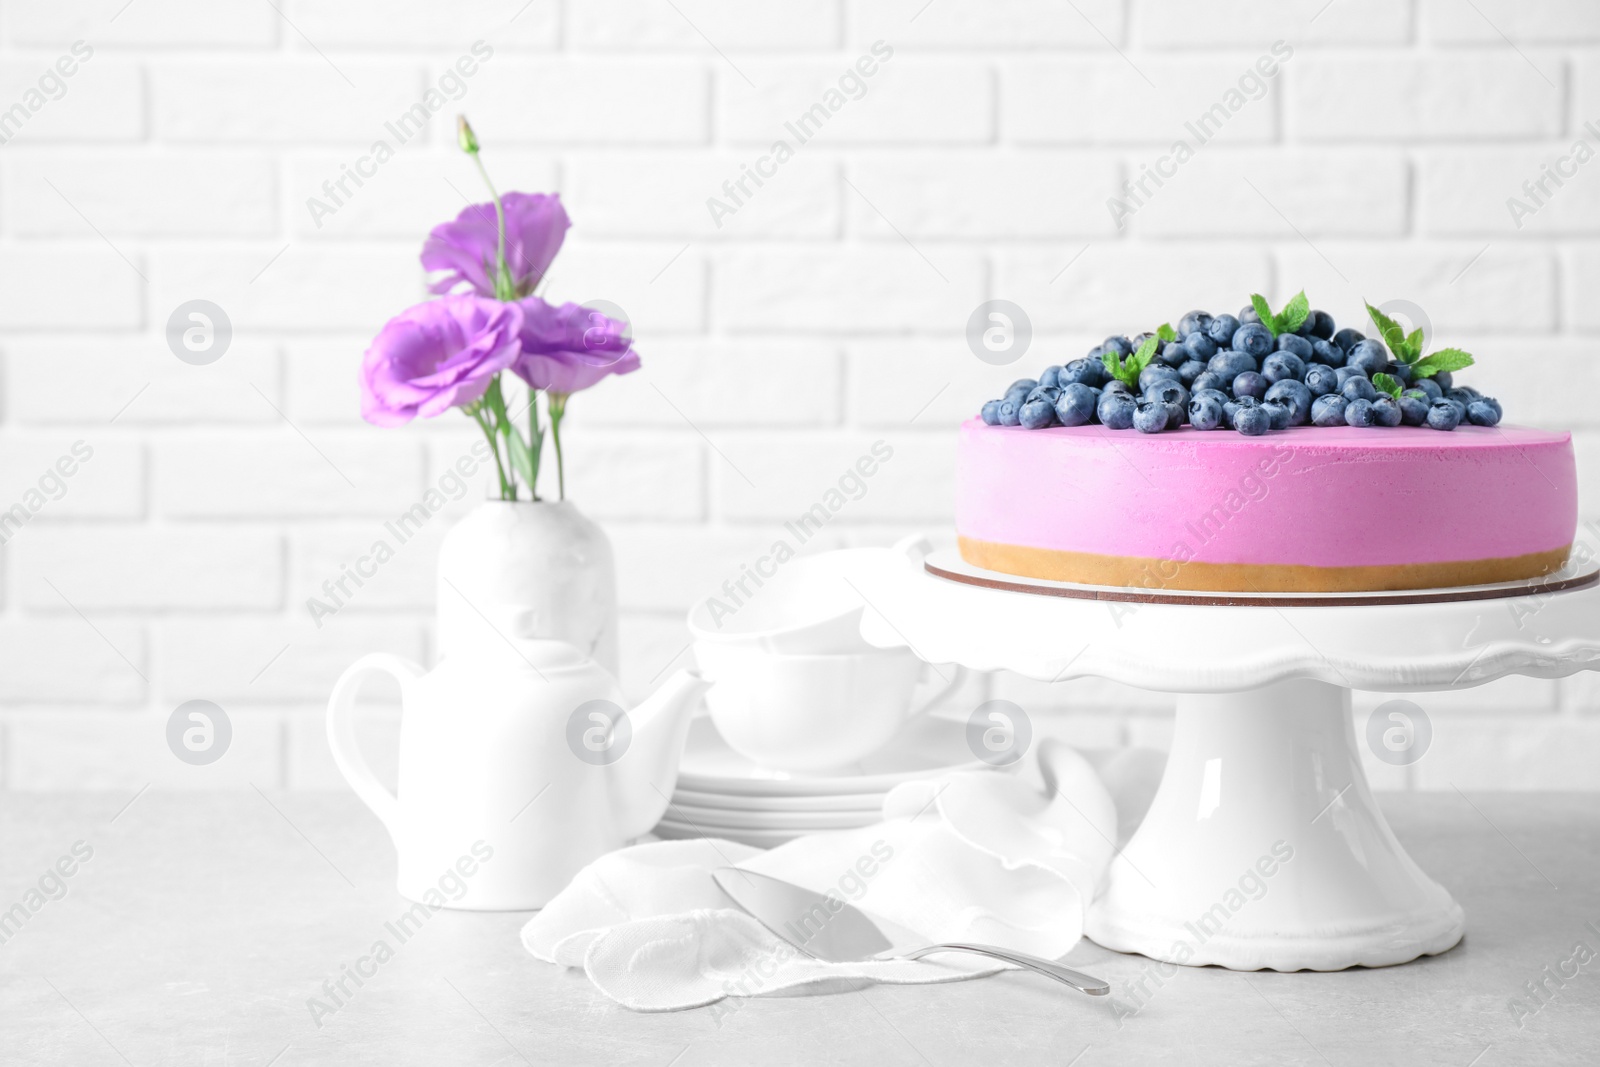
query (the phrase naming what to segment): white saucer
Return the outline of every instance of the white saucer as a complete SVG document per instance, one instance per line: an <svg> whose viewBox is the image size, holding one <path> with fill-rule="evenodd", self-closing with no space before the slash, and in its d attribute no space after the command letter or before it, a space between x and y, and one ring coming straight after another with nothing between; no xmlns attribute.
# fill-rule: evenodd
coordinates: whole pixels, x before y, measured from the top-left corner
<svg viewBox="0 0 1600 1067"><path fill-rule="evenodd" d="M830 812L779 812L763 811L743 812L725 809L708 809L680 803L675 800L667 809L663 819L679 824L695 827L708 834L725 829L782 830L806 832L828 829L851 828L882 821L881 810Z"/></svg>
<svg viewBox="0 0 1600 1067"><path fill-rule="evenodd" d="M764 768L730 749L707 717L692 722L676 786L695 793L741 796L784 797L853 796L884 792L902 782L937 776L957 769L981 769L987 765L976 759L966 743L965 723L919 715L879 751L832 775L796 775Z"/></svg>
<svg viewBox="0 0 1600 1067"><path fill-rule="evenodd" d="M758 830L735 828L692 827L669 820L663 820L652 832L662 839L720 838L760 848L769 848L786 843L808 833L826 831L822 829L809 830Z"/></svg>
<svg viewBox="0 0 1600 1067"><path fill-rule="evenodd" d="M672 793L672 802L704 809L745 812L753 811L794 813L879 811L886 792L873 792L853 794L803 796L762 796L698 791L680 787Z"/></svg>

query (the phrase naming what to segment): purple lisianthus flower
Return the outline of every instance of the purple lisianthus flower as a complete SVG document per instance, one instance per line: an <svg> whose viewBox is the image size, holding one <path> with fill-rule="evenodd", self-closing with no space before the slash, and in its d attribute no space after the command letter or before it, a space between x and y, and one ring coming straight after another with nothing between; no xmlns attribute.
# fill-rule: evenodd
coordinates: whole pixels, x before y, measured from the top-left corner
<svg viewBox="0 0 1600 1067"><path fill-rule="evenodd" d="M576 304L552 305L537 297L529 297L519 302L524 314L520 337L522 353L512 369L531 387L567 395L590 387L608 375L629 373L638 369L641 363L626 334L626 324Z"/></svg>
<svg viewBox="0 0 1600 1067"><path fill-rule="evenodd" d="M469 205L452 221L433 228L425 242L420 261L426 270L444 272L432 283L431 292L439 293L453 292L465 283L480 296L494 297L498 239L498 224L494 202ZM532 293L560 249L570 222L557 194L531 194L511 192L501 197L506 229L505 257L518 296Z"/></svg>
<svg viewBox="0 0 1600 1067"><path fill-rule="evenodd" d="M514 364L521 352L519 339L524 317L521 305L461 294L424 302L402 312L383 327L364 355L361 372L362 416L376 426L401 426L417 416L434 417L453 407L468 404L482 397L495 375Z"/></svg>

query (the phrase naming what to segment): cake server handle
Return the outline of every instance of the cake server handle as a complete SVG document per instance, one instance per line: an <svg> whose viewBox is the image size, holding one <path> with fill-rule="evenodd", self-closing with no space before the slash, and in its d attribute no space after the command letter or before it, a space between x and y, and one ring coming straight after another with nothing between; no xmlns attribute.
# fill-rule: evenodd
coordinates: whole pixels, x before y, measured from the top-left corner
<svg viewBox="0 0 1600 1067"><path fill-rule="evenodd" d="M1104 996L1110 993L1109 984L1097 978L1048 960L997 946L967 943L944 943L927 946L896 954L898 958L917 959L930 954L942 952L963 952L992 957L1039 973L1092 996Z"/></svg>

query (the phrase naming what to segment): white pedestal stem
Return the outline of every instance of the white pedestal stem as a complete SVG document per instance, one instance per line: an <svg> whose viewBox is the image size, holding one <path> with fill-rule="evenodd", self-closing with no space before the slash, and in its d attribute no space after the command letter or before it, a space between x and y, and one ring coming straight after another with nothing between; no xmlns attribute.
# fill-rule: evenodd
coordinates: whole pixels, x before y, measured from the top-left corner
<svg viewBox="0 0 1600 1067"><path fill-rule="evenodd" d="M1111 866L1106 887L1090 911L1087 933L1105 947L1189 965L1215 964L1236 969L1323 970L1396 964L1449 949L1462 937L1465 916L1450 894L1421 871L1397 841L1372 796L1356 750L1348 690L1314 680L1291 680L1240 693L1182 696L1179 701L1171 755L1156 798L1143 824Z"/></svg>

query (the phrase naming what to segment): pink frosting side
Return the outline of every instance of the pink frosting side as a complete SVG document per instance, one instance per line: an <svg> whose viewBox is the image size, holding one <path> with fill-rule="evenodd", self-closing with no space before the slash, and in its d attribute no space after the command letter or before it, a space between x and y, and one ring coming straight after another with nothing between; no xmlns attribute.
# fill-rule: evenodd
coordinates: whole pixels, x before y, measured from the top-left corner
<svg viewBox="0 0 1600 1067"><path fill-rule="evenodd" d="M1300 427L1252 438L1229 432L1183 429L1150 435L1091 426L1037 430L988 426L973 418L961 427L957 464L955 523L962 536L1006 544L1111 555L1233 563L1359 566L1511 557L1569 546L1577 524L1577 481L1570 435L1515 427L1462 427L1450 433L1415 427L1377 429Z"/></svg>

